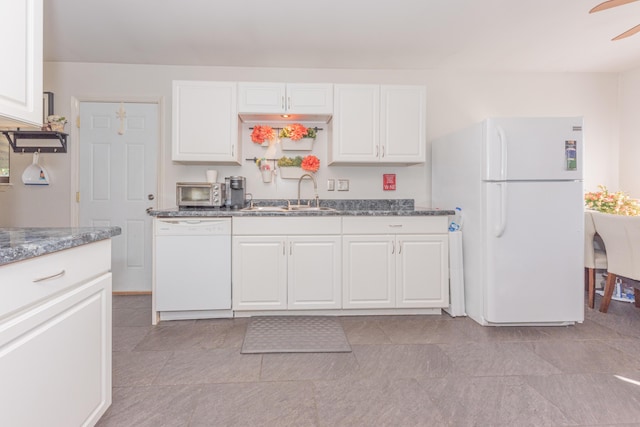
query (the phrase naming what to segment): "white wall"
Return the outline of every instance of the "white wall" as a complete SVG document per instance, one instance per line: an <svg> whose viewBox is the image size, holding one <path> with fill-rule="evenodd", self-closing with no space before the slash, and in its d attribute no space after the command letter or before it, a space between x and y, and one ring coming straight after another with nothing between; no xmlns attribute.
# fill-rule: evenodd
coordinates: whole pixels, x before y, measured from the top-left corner
<svg viewBox="0 0 640 427"><path fill-rule="evenodd" d="M621 74L620 91L620 107L621 111L620 120L620 161L619 166L620 184L619 188L611 187L610 190L620 190L628 192L633 198L640 198L640 86L640 69Z"/></svg>
<svg viewBox="0 0 640 427"><path fill-rule="evenodd" d="M68 116L71 112L71 98L118 101L137 97L163 99L165 106L162 125L164 150L161 207L174 206L175 181L204 180L204 170L214 168L219 170L219 176L243 175L248 177L248 191L253 193L255 198L294 198L296 193L295 182L279 182L270 186L260 183L257 168L248 161L239 167L177 164L170 161L171 109L171 81L175 79L194 80L420 84L427 85L427 141L490 116L570 116L581 115L585 117L585 187L591 189L601 182L613 188L618 185L618 74L591 73L585 74L559 73L494 73L381 70L294 69L214 67L153 66L106 64L45 63L45 90L55 92L55 113ZM70 222L74 194L71 183L71 161L78 142L72 137L69 143L70 154L47 154L40 157L50 174L52 183L49 187L25 187L20 182L20 175L30 161L30 156L12 155L12 180L15 184L12 190L0 194L0 226L68 226ZM418 205L430 205L430 156L427 164L405 167L326 167L326 142L321 137L317 144L318 155L323 163L319 176L320 198L414 198ZM350 179L351 192L326 192L327 177ZM381 191L382 173L397 173L398 190L394 192ZM302 193L309 195L310 189L306 186ZM251 144L245 133L244 144Z"/></svg>

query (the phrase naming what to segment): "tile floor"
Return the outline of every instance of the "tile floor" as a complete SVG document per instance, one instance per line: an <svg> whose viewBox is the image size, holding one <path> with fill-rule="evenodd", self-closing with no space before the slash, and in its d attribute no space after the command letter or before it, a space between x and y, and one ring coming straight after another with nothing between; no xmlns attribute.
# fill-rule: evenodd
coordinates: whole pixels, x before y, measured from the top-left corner
<svg viewBox="0 0 640 427"><path fill-rule="evenodd" d="M248 319L233 319L163 322L155 327L150 326L150 296L115 296L113 300L113 404L97 425L104 426L403 426L640 426L640 310L627 303L613 302L607 315L586 308L584 324L568 327L485 328L468 319L438 316L344 317L340 319L354 351L350 353L240 355L240 349Z"/></svg>

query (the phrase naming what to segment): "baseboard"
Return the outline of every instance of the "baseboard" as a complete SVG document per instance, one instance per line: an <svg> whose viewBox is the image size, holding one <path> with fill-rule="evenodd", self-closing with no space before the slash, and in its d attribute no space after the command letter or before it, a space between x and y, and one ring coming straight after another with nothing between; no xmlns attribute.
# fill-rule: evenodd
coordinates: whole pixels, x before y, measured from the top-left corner
<svg viewBox="0 0 640 427"><path fill-rule="evenodd" d="M150 291L114 291L113 290L112 295L125 295L129 296L134 295L150 295L153 293Z"/></svg>

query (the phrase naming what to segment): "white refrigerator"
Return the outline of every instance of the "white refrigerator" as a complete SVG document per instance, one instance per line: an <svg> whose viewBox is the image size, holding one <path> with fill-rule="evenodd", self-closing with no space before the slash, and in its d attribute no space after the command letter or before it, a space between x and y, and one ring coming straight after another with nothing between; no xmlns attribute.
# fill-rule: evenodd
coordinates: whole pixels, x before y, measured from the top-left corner
<svg viewBox="0 0 640 427"><path fill-rule="evenodd" d="M482 325L566 325L584 321L584 246L583 162L582 117L566 118L492 118L434 141L432 147L432 207L452 209L460 206L464 218L462 232L465 305L467 315Z"/></svg>

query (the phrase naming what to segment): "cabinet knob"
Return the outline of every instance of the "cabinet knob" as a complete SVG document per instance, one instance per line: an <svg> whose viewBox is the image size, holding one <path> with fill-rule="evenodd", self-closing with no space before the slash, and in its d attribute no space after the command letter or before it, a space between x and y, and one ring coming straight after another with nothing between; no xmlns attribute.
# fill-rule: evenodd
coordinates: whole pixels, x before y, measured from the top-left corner
<svg viewBox="0 0 640 427"><path fill-rule="evenodd" d="M146 197L148 197L148 200L154 200L155 196L152 194L150 194Z"/></svg>

